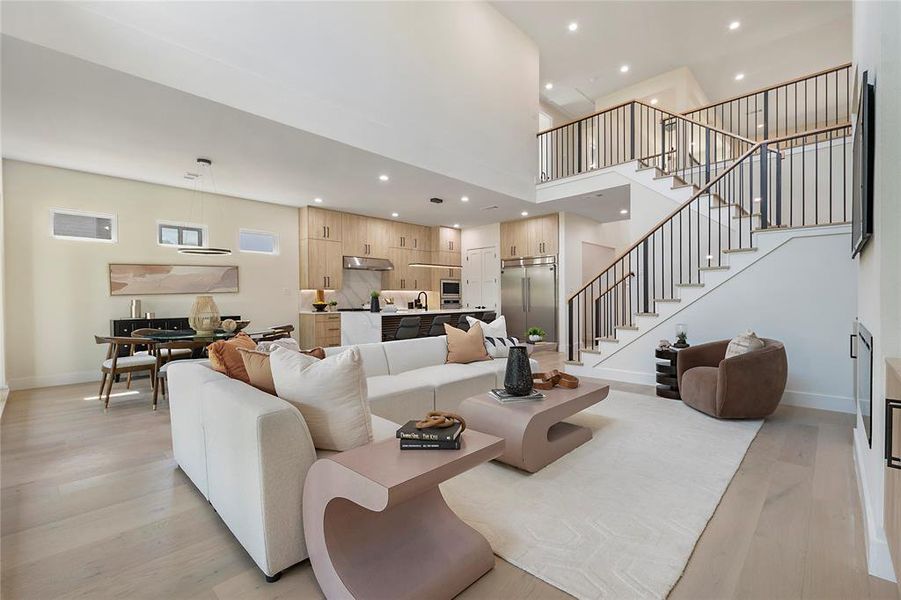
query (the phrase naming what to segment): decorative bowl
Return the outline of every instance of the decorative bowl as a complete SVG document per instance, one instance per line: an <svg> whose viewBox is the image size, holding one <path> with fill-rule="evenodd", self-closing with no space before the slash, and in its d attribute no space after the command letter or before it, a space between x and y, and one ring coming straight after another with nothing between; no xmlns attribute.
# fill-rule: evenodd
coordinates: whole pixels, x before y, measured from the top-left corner
<svg viewBox="0 0 901 600"><path fill-rule="evenodd" d="M314 309L318 312L324 312L325 310L328 306L328 304L324 302L320 303L315 301L312 305Z"/></svg>

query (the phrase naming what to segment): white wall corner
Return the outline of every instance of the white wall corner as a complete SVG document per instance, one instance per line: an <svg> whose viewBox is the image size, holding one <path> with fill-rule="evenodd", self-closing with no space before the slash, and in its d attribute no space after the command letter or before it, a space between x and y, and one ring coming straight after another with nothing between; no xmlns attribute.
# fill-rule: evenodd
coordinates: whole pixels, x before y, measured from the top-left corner
<svg viewBox="0 0 901 600"><path fill-rule="evenodd" d="M865 527L865 538L867 555L868 571L870 575L890 581L896 581L892 560L884 529L876 520L872 506L872 494L868 487L863 461L865 460L867 443L860 428L855 428L853 434L853 449L855 470Z"/></svg>

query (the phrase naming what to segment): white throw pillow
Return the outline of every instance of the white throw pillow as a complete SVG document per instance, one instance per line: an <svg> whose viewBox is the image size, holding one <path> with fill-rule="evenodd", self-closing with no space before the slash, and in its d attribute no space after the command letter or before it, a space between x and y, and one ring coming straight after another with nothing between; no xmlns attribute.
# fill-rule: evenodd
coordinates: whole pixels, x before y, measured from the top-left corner
<svg viewBox="0 0 901 600"><path fill-rule="evenodd" d="M366 444L372 440L372 429L370 409L367 397L367 386L359 349L355 347L321 360L298 352L275 346L270 356L270 364L275 388L278 396L296 406L304 417L316 449L344 451Z"/></svg>
<svg viewBox="0 0 901 600"><path fill-rule="evenodd" d="M503 358L508 357L510 348L512 346L520 345L520 341L514 337L489 337L485 336L485 346L488 353L492 358Z"/></svg>
<svg viewBox="0 0 901 600"><path fill-rule="evenodd" d="M726 359L756 350L762 349L765 344L761 339L756 336L755 332L748 330L743 334L737 336L731 340L727 347L725 355Z"/></svg>
<svg viewBox="0 0 901 600"><path fill-rule="evenodd" d="M271 353L275 347L281 347L299 352L301 350L297 341L292 337L269 341L262 341L257 344L256 351L259 352Z"/></svg>
<svg viewBox="0 0 901 600"><path fill-rule="evenodd" d="M489 324L469 316L466 317L470 327L471 327L477 323L481 326L484 337L507 337L507 333L505 317L502 314Z"/></svg>

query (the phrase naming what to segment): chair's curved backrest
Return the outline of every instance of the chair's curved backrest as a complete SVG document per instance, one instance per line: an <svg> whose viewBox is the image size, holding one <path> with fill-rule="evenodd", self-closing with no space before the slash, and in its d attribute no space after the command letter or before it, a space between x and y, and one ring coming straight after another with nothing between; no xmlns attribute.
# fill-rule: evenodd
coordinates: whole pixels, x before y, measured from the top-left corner
<svg viewBox="0 0 901 600"><path fill-rule="evenodd" d="M395 340L411 339L418 337L421 323L421 318L417 316L413 317L404 317L401 319L395 334Z"/></svg>
<svg viewBox="0 0 901 600"><path fill-rule="evenodd" d="M439 315L435 316L431 323L428 333L429 337L439 336L445 334L444 324L451 322L452 315Z"/></svg>

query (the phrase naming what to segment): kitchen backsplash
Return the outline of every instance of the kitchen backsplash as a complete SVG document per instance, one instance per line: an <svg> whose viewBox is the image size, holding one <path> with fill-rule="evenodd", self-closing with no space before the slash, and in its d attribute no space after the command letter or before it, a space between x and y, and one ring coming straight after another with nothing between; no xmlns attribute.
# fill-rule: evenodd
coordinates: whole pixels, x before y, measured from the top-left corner
<svg viewBox="0 0 901 600"><path fill-rule="evenodd" d="M342 276L342 289L332 292L326 292L326 301L336 300L339 308L357 308L364 305L369 307L371 290L381 290L382 277L380 272L373 271L351 270L345 269ZM393 291L382 294L380 300L384 305L386 298L394 298L395 303L401 308L406 308L408 302L413 302L420 290L414 291ZM305 290L300 292L300 310L312 310L312 303L315 298L315 292L311 290ZM428 304L430 308L438 308L439 300L438 294L426 289L428 297Z"/></svg>

